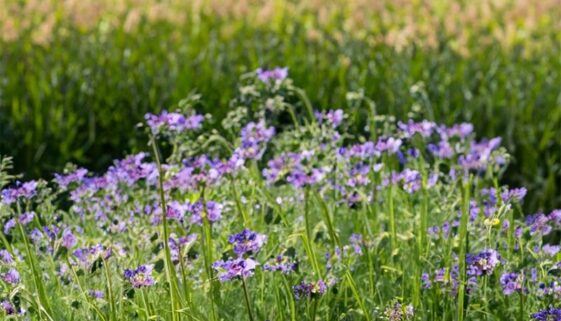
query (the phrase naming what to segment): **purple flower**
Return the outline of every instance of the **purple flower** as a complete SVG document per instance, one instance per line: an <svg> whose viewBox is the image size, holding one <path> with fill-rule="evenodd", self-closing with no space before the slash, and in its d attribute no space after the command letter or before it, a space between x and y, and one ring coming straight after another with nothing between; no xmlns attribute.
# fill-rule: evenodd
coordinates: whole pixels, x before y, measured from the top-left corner
<svg viewBox="0 0 561 321"><path fill-rule="evenodd" d="M168 243L170 250L171 254L171 258L173 262L178 262L182 254L183 249L188 248L195 242L197 238L197 234L189 234L191 235L183 236L176 239L174 235L170 236Z"/></svg>
<svg viewBox="0 0 561 321"><path fill-rule="evenodd" d="M510 272L509 273L505 273L501 275L500 279L500 283L503 290L503 293L507 296L517 292L523 292L524 288L523 287L523 277L520 273Z"/></svg>
<svg viewBox="0 0 561 321"><path fill-rule="evenodd" d="M9 234L10 232L16 225L17 224L15 219L13 218L9 220L4 224L3 232L4 230L4 234Z"/></svg>
<svg viewBox="0 0 561 321"><path fill-rule="evenodd" d="M548 308L533 314L530 316L536 321L561 321L561 309L557 308L550 307Z"/></svg>
<svg viewBox="0 0 561 321"><path fill-rule="evenodd" d="M540 235L544 236L550 234L552 230L552 228L549 224L549 217L543 214L536 214L526 217L526 224L530 226L530 234L533 235Z"/></svg>
<svg viewBox="0 0 561 321"><path fill-rule="evenodd" d="M13 315L17 313L16 309L13 305L13 304L6 300L3 300L0 304L2 307L6 315Z"/></svg>
<svg viewBox="0 0 561 321"><path fill-rule="evenodd" d="M470 135L473 131L473 125L470 123L463 123L459 124L456 124L451 127L447 128L444 126L439 127L439 133L442 139L447 139L455 136L459 137L463 139Z"/></svg>
<svg viewBox="0 0 561 321"><path fill-rule="evenodd" d="M256 267L259 264L251 258L238 258L225 261L221 260L214 263L213 268L220 273L218 273L218 279L222 282L229 281L233 279L244 278L244 279L253 275Z"/></svg>
<svg viewBox="0 0 561 321"><path fill-rule="evenodd" d="M256 70L256 74L257 76L262 82L267 83L271 81L281 81L287 78L288 76L288 68L286 67L282 68L278 67L273 69L267 70L260 68Z"/></svg>
<svg viewBox="0 0 561 321"><path fill-rule="evenodd" d="M466 256L467 270L467 276L477 276L488 275L492 273L496 266L500 265L500 257L498 252L492 249L486 249L476 254L469 254Z"/></svg>
<svg viewBox="0 0 561 321"><path fill-rule="evenodd" d="M337 128L342 122L344 118L344 114L343 110L339 109L335 110L331 110L326 113L315 112L317 113L315 115L317 120L321 123L324 121L331 127L333 128Z"/></svg>
<svg viewBox="0 0 561 321"><path fill-rule="evenodd" d="M5 264L9 264L14 263L14 261L11 254L7 251L7 250L4 249L0 250L0 261Z"/></svg>
<svg viewBox="0 0 561 321"><path fill-rule="evenodd" d="M103 299L105 296L104 292L103 292L99 290L90 289L89 292L90 297L94 299Z"/></svg>
<svg viewBox="0 0 561 321"><path fill-rule="evenodd" d="M271 127L267 128L264 121L257 122L259 123L252 122L248 123L241 131L241 146L235 150L235 154L241 159L249 159L256 160L261 159L265 150L265 145L275 134L275 128Z"/></svg>
<svg viewBox="0 0 561 321"><path fill-rule="evenodd" d="M384 312L385 315L389 321L406 321L414 319L414 307L410 304L405 306L398 302L396 302L388 306L387 306Z"/></svg>
<svg viewBox="0 0 561 321"><path fill-rule="evenodd" d="M88 173L89 172L85 169L81 168L78 169L65 175L61 174L54 174L56 183L59 185L62 190L66 190L70 184L74 183L75 182L81 182Z"/></svg>
<svg viewBox="0 0 561 321"><path fill-rule="evenodd" d="M35 213L33 212L25 212L21 214L19 218L19 222L23 225L26 225L30 223L33 219L35 215Z"/></svg>
<svg viewBox="0 0 561 321"><path fill-rule="evenodd" d="M186 116L182 114L175 112L171 112L163 111L160 115L156 115L149 113L145 115L146 122L151 129L153 134L158 134L164 129L170 132L183 132L187 130L195 130L201 128L204 120L204 116L196 114L191 116Z"/></svg>
<svg viewBox="0 0 561 321"><path fill-rule="evenodd" d="M228 240L231 245L232 243L234 252L239 256L249 253L255 254L262 248L267 239L266 235L255 232L248 229L244 229L243 231L237 234L231 235Z"/></svg>
<svg viewBox="0 0 561 321"><path fill-rule="evenodd" d="M216 222L220 220L223 207L221 204L213 201L206 202L207 217L210 222ZM197 201L196 203L190 205L189 210L191 213L191 218L190 220L192 224L202 225L203 221L202 220L202 215L204 211L203 205L201 201Z"/></svg>
<svg viewBox="0 0 561 321"><path fill-rule="evenodd" d="M289 274L295 271L296 271L297 265L297 264L294 260L287 256L278 255L278 256L268 262L268 263L264 264L263 269L266 271L279 271L283 273L284 274Z"/></svg>
<svg viewBox="0 0 561 321"><path fill-rule="evenodd" d="M323 280L320 279L316 282L307 282L303 281L299 284L293 287L294 294L297 301L298 300L316 298L322 295L327 291L327 287Z"/></svg>
<svg viewBox="0 0 561 321"><path fill-rule="evenodd" d="M36 189L38 185L37 181L32 180L24 183L16 182L16 186L9 188L4 189L0 191L0 199L4 204L9 205L21 198L29 199L33 197L36 193Z"/></svg>
<svg viewBox="0 0 561 321"><path fill-rule="evenodd" d="M430 279L430 275L427 273L422 273L421 279L422 285L423 283L423 288L428 289L430 289L432 287L432 283Z"/></svg>
<svg viewBox="0 0 561 321"><path fill-rule="evenodd" d="M383 137L376 142L375 148L379 153L386 152L389 154L394 154L398 152L401 145L402 145L402 141L400 139L396 139L392 137L385 138Z"/></svg>
<svg viewBox="0 0 561 321"><path fill-rule="evenodd" d="M8 272L2 274L2 278L5 282L9 284L14 285L18 284L20 280L20 276L19 272L15 269L11 268L13 269L8 270Z"/></svg>
<svg viewBox="0 0 561 321"><path fill-rule="evenodd" d="M555 245L545 244L544 246L543 244L542 250L544 253L550 256L554 256L561 250L561 246L557 245Z"/></svg>
<svg viewBox="0 0 561 321"><path fill-rule="evenodd" d="M70 249L76 245L77 241L70 228L65 228L62 234L62 244L65 248Z"/></svg>
<svg viewBox="0 0 561 321"><path fill-rule="evenodd" d="M435 123L424 120L420 122L416 123L410 119L407 124L398 121L398 126L407 138L413 137L417 133L426 138L430 137L436 127Z"/></svg>
<svg viewBox="0 0 561 321"><path fill-rule="evenodd" d="M355 254L360 255L362 255L363 254L362 249L363 242L363 238L361 234L353 233L350 237L350 241L354 250Z"/></svg>
<svg viewBox="0 0 561 321"><path fill-rule="evenodd" d="M509 190L508 189L502 192L501 195L503 202L507 203L512 201L519 202L524 198L527 192L527 188L517 188Z"/></svg>
<svg viewBox="0 0 561 321"><path fill-rule="evenodd" d="M154 285L155 281L152 275L153 273L153 265L141 265L134 270L126 269L124 273L124 277L129 280L129 281L134 288L148 287Z"/></svg>

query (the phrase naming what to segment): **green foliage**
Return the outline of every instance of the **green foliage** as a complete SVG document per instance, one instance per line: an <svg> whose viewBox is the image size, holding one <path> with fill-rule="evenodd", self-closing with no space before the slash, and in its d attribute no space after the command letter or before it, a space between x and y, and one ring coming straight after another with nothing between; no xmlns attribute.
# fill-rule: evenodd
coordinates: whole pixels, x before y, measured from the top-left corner
<svg viewBox="0 0 561 321"><path fill-rule="evenodd" d="M119 28L108 29L101 24L96 28L80 31L75 28L55 29L48 46L34 45L31 34L22 34L17 41L0 44L0 153L14 156L16 170L30 177L48 177L51 172L60 170L69 161L98 170L107 166L113 158L122 156L128 151L139 151L146 143L133 128L147 112L174 108L173 104L194 90L201 94L205 103L200 108L220 120L228 113L230 100L236 93L235 85L239 74L264 66L288 66L294 83L304 88L315 108L343 107L357 119L363 104L349 104L346 98L348 92L361 92L375 103L378 113L389 113L406 120L412 110L429 119L448 124L461 121L472 121L481 135L502 137L515 158L504 183L529 187L532 197L525 203L528 209L552 208L561 204L561 96L558 88L561 83L561 48L558 34L553 30L541 40L551 44L530 53L522 45L507 49L499 43L480 44L476 33L468 44L468 55L461 55L452 49L455 40L441 35L435 48L420 47L413 42L399 51L389 46L358 39L344 33L335 41L333 32L341 26L333 25L319 30L321 36L312 41L306 34L307 20L279 20L273 28L252 25L244 21L233 21L202 15L195 29L188 23L178 26L164 22L143 23L133 34ZM229 23L229 33L222 32Z"/></svg>

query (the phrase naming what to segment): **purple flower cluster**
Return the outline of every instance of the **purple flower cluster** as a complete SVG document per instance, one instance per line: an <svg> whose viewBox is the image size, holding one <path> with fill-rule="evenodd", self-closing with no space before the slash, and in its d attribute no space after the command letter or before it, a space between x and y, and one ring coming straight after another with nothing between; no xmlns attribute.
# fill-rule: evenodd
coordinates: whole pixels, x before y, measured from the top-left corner
<svg viewBox="0 0 561 321"><path fill-rule="evenodd" d="M64 174L54 174L56 183L57 183L62 190L66 190L70 184L77 182L81 182L85 178L88 173L87 169L80 168L70 173Z"/></svg>
<svg viewBox="0 0 561 321"><path fill-rule="evenodd" d="M315 116L319 123L325 123L332 128L336 128L340 126L344 119L345 115L343 111L344 110L338 109L336 110L330 110L325 113L315 112Z"/></svg>
<svg viewBox="0 0 561 321"><path fill-rule="evenodd" d="M490 249L486 249L476 254L469 254L466 256L467 272L468 276L482 276L492 274L494 270L500 263L500 257L497 251Z"/></svg>
<svg viewBox="0 0 561 321"><path fill-rule="evenodd" d="M239 258L227 260L228 261L220 260L213 264L213 268L218 272L218 279L222 282L229 281L235 279L247 278L253 276L255 269L258 264L256 261L250 258L243 258L239 257Z"/></svg>
<svg viewBox="0 0 561 321"><path fill-rule="evenodd" d="M539 235L544 236L550 234L553 230L554 227L561 228L561 210L553 210L548 216L542 213L531 215L526 217L526 225L529 226L531 236L532 235Z"/></svg>
<svg viewBox="0 0 561 321"><path fill-rule="evenodd" d="M500 283L504 294L508 296L514 293L521 293L525 291L523 284L523 275L515 272L509 272L501 275L500 279Z"/></svg>
<svg viewBox="0 0 561 321"><path fill-rule="evenodd" d="M178 262L182 256L182 250L191 247L197 238L197 234L191 234L186 236L182 236L177 238L174 235L170 236L168 243L170 251L172 262Z"/></svg>
<svg viewBox="0 0 561 321"><path fill-rule="evenodd" d="M561 309L559 308L550 307L548 308L533 314L530 316L536 321L561 321Z"/></svg>
<svg viewBox="0 0 561 321"><path fill-rule="evenodd" d="M398 302L396 302L386 307L384 313L388 321L404 321L413 320L415 314L414 311L413 305L409 304L410 305L404 305Z"/></svg>
<svg viewBox="0 0 561 321"><path fill-rule="evenodd" d="M287 256L278 255L263 266L264 271L279 271L285 274L289 274L296 271L298 265L293 259Z"/></svg>
<svg viewBox="0 0 561 321"><path fill-rule="evenodd" d="M219 221L222 215L223 205L219 203L212 201L206 201L206 215L209 221L209 222L213 223ZM191 214L190 222L193 224L202 225L203 223L203 214L205 210L202 201L197 201L189 206L188 210Z"/></svg>
<svg viewBox="0 0 561 321"><path fill-rule="evenodd" d="M257 123L251 122L241 129L241 146L236 149L235 153L239 158L244 159L256 160L261 159L265 150L266 143L275 135L275 127L266 127L264 120Z"/></svg>
<svg viewBox="0 0 561 321"><path fill-rule="evenodd" d="M39 182L33 180L24 183L16 182L16 186L9 188L4 189L0 191L1 202L5 204L5 205L9 205L15 202L20 198L27 199L31 199L36 194L36 190Z"/></svg>
<svg viewBox="0 0 561 321"><path fill-rule="evenodd" d="M201 128L204 120L204 116L195 114L191 116L186 116L180 113L176 112L171 112L163 111L160 115L156 115L149 113L145 115L145 119L153 134L157 134L165 130L178 133L183 132L187 130L195 130Z"/></svg>
<svg viewBox="0 0 561 321"><path fill-rule="evenodd" d="M233 252L239 256L243 256L245 254L256 254L262 248L265 243L267 239L266 235L255 232L245 228L242 232L235 234L231 235L228 240L230 244L233 244Z"/></svg>
<svg viewBox="0 0 561 321"><path fill-rule="evenodd" d="M299 284L294 286L293 289L296 300L308 299L312 299L317 298L324 294L327 290L327 286L323 280L321 278L316 282L307 282L303 281Z"/></svg>
<svg viewBox="0 0 561 321"><path fill-rule="evenodd" d="M1 275L3 281L11 285L17 285L20 281L20 275L18 271L16 269L12 268L6 272Z"/></svg>
<svg viewBox="0 0 561 321"><path fill-rule="evenodd" d="M267 83L271 81L281 81L287 78L288 76L288 68L286 67L282 68L280 67L276 67L276 68L268 70L260 68L256 70L256 74L257 76L262 82Z"/></svg>
<svg viewBox="0 0 561 321"><path fill-rule="evenodd" d="M149 287L155 284L155 281L153 277L153 265L142 265L132 270L127 268L124 273L124 277L130 282L133 288Z"/></svg>

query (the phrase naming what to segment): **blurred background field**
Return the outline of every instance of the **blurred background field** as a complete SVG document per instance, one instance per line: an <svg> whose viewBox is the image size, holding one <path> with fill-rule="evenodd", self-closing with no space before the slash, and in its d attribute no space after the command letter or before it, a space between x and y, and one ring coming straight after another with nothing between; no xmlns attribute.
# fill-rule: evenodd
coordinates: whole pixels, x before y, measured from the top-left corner
<svg viewBox="0 0 561 321"><path fill-rule="evenodd" d="M405 120L412 109L425 118L448 124L465 121L473 122L479 136L500 136L514 158L503 182L515 186L525 186L531 191L525 205L529 211L559 207L561 203L561 5L559 0L484 0L466 1L338 0L268 1L232 0L168 1L145 0L35 1L0 0L0 154L14 156L16 169L28 178L47 177L70 161L95 170L103 169L115 158L146 146L145 138L134 129L146 112L173 108L175 103L195 90L203 96L203 111L212 114L217 121L226 114L240 75L260 67L287 66L296 85L305 89L316 109L349 108L347 92L361 93L376 103L378 113L388 113Z"/></svg>

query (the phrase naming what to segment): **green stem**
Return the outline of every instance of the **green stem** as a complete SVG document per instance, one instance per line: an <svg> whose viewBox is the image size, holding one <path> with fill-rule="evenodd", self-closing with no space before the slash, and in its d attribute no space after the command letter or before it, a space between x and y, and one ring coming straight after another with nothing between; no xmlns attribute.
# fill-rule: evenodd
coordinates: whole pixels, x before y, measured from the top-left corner
<svg viewBox="0 0 561 321"><path fill-rule="evenodd" d="M117 320L116 313L115 303L113 295L113 288L111 279L111 275L109 272L108 262L104 259L103 258L103 262L105 275L107 282L107 289L106 289L109 302L110 306L111 318L110 320L115 321Z"/></svg>
<svg viewBox="0 0 561 321"><path fill-rule="evenodd" d="M397 248L397 232L394 207L393 193L393 189L390 181L389 186L387 192L388 211L389 215L390 234L391 252L391 257L393 258L394 253ZM391 175L390 178L391 180Z"/></svg>
<svg viewBox="0 0 561 321"><path fill-rule="evenodd" d="M92 306L92 307L102 321L106 321L106 319L104 315L96 304L92 302L90 298L84 290L74 268L71 264L68 258L68 256L66 256L66 262L69 268L82 295L87 303Z"/></svg>
<svg viewBox="0 0 561 321"><path fill-rule="evenodd" d="M213 271L212 269L213 255L212 234L210 221L208 219L208 212L206 204L205 196L205 192L204 187L201 194L201 201L203 205L203 209L202 218L203 222L202 231L202 240L203 254L205 262L205 266L207 278L207 281L210 282L210 297L209 295L211 306L211 320L215 321L217 320L215 312L215 291Z"/></svg>
<svg viewBox="0 0 561 321"><path fill-rule="evenodd" d="M471 185L471 176L463 186L462 205L462 215L459 230L459 243L460 249L459 258L460 281L458 295L458 321L463 321L465 317L465 309L464 305L466 281L466 264L467 242L467 229L469 214L470 191Z"/></svg>
<svg viewBox="0 0 561 321"><path fill-rule="evenodd" d="M249 296L245 280L242 276L242 284L245 300L246 305L248 313L248 316L250 321L254 321L254 319L251 307L250 302Z"/></svg>
<svg viewBox="0 0 561 321"><path fill-rule="evenodd" d="M163 239L166 268L166 277L167 281L170 286L170 301L172 316L172 321L180 320L177 312L179 301L178 289L176 275L173 264L171 260L171 254L168 242L169 242L169 230L167 218L167 206L165 197L163 184L164 180L164 174L161 162L160 153L156 141L155 136L151 135L151 143L156 163L158 168L159 180L159 190L163 221Z"/></svg>
<svg viewBox="0 0 561 321"><path fill-rule="evenodd" d="M39 270L37 266L36 267L35 257L32 252L27 236L18 218L17 225L24 243L27 258L32 270L34 282L38 293L39 301L44 310L47 315L51 318L52 314L52 310L50 306L43 281ZM18 214L20 213L18 203Z"/></svg>

